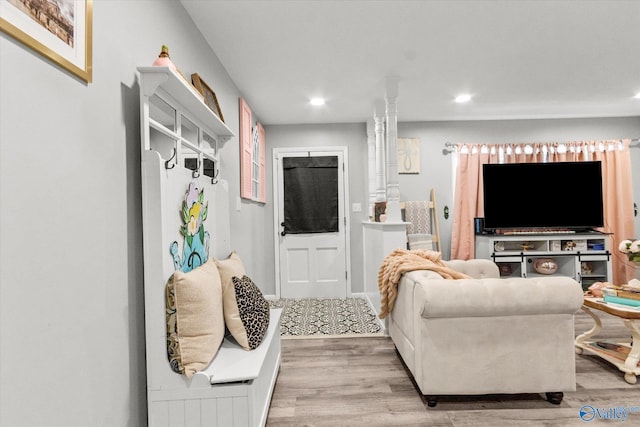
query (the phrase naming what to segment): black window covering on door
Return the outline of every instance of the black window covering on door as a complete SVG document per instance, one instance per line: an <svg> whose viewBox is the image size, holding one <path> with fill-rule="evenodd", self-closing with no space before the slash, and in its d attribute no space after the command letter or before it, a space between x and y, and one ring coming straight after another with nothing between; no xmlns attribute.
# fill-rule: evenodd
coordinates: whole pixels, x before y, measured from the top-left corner
<svg viewBox="0 0 640 427"><path fill-rule="evenodd" d="M338 232L338 156L327 156L325 157L284 157L283 162L284 206L284 231L291 234Z"/></svg>

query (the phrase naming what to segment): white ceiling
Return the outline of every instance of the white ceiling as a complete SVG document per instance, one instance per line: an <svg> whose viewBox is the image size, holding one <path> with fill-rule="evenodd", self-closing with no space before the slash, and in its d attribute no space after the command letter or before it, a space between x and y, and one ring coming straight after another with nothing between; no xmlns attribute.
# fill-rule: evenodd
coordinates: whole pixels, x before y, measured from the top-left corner
<svg viewBox="0 0 640 427"><path fill-rule="evenodd" d="M265 124L364 122L373 115L375 100L384 99L386 77L398 77L398 121L411 121L640 116L640 99L633 99L640 91L640 0L570 0L566 1L496 0L439 1L433 0L212 0L180 0L222 63L251 107ZM461 92L473 94L472 102L457 105L452 99ZM309 97L322 96L328 101L321 108L309 106Z"/></svg>

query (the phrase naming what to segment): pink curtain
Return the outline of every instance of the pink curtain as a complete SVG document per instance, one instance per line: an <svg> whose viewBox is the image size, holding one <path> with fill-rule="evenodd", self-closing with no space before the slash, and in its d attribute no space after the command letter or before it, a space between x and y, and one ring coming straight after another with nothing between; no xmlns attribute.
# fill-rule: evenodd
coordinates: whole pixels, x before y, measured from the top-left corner
<svg viewBox="0 0 640 427"><path fill-rule="evenodd" d="M629 149L630 139L608 141L585 141L565 143L501 144L482 145L478 144L461 144L457 146L457 165L451 248L451 259L470 259L475 257L474 246L473 221L474 217L483 217L482 164L489 163L510 163L580 161L598 160L602 162L605 227L601 231L612 233L611 246L614 283L625 283L635 275L635 267L617 249L620 241L637 237L634 232L632 179Z"/></svg>
<svg viewBox="0 0 640 427"><path fill-rule="evenodd" d="M492 158L486 146L478 145L458 145L457 150L457 164L452 234L451 241L451 259L473 259L475 254L474 247L473 218L484 216L482 201L483 195L482 164L491 163Z"/></svg>

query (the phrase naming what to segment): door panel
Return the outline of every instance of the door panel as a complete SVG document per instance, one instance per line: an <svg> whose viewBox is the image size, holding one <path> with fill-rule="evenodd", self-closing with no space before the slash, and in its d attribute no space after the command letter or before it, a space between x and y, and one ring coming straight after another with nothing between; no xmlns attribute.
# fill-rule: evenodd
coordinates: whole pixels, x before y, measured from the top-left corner
<svg viewBox="0 0 640 427"><path fill-rule="evenodd" d="M276 201L277 207L279 275L280 297L285 298L326 297L343 297L347 295L347 267L345 205L343 155L342 151L314 152L297 152L281 153L276 156L277 176L277 190Z"/></svg>

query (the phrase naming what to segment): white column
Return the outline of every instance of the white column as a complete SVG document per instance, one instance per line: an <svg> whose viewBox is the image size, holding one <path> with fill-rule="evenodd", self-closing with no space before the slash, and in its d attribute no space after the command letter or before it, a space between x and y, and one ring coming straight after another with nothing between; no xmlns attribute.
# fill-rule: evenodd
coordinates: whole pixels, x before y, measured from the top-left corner
<svg viewBox="0 0 640 427"><path fill-rule="evenodd" d="M376 158L376 197L375 202L386 202L386 177L385 175L386 163L384 133L384 114L385 109L384 102L381 100L376 101L374 116L375 124L375 136Z"/></svg>
<svg viewBox="0 0 640 427"><path fill-rule="evenodd" d="M397 108L398 86L397 78L393 77L387 77L386 84L386 113L387 135L386 139L387 173L387 204L386 211L387 221L392 222L402 222L400 208L400 194L398 178L397 151Z"/></svg>
<svg viewBox="0 0 640 427"><path fill-rule="evenodd" d="M368 179L368 216L369 220L374 220L374 210L376 199L376 140L374 120L369 118L366 125L367 135L368 157L367 165Z"/></svg>

